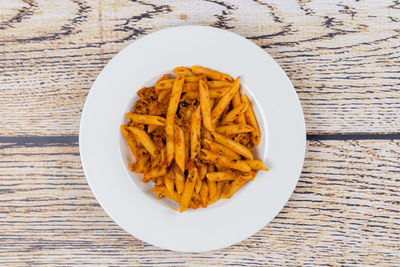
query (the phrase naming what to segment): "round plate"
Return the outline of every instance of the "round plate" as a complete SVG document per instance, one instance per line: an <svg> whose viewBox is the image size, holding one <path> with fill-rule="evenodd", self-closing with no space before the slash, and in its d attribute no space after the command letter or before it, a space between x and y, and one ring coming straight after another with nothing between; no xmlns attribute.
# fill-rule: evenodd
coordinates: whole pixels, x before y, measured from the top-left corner
<svg viewBox="0 0 400 267"><path fill-rule="evenodd" d="M98 201L111 218L130 234L148 243L170 250L194 252L213 250L229 246L249 237L261 229L275 217L289 199L295 187L302 169L306 144L304 119L300 103L291 82L276 62L258 46L242 37L227 31L211 27L199 26L182 26L159 31L146 36L134 42L117 54L104 68L96 80L88 95L82 114L79 139L82 164L88 182ZM242 91L248 94L256 113L262 135L261 143L256 151L257 157L265 162L270 172L259 171L255 179L244 186L231 199L221 200L207 208L187 211L180 213L173 209L174 204L165 199L157 200L150 190L151 185L141 183L141 175L130 172L126 167L133 159L120 132L120 126L124 122L124 114L129 111L137 97L136 91L155 82L162 74L170 72L174 67L200 65L226 73L234 77L241 76Z"/></svg>

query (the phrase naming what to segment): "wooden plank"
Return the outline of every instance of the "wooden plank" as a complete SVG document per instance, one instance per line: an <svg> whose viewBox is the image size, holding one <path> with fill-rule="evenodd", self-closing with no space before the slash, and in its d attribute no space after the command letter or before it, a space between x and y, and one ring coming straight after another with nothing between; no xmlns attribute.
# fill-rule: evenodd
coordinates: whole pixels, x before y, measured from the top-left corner
<svg viewBox="0 0 400 267"><path fill-rule="evenodd" d="M245 241L226 249L204 253L181 253L162 250L131 237L111 221L94 199L82 172L77 146L66 146L55 139L47 145L39 140L23 143L16 140L0 144L0 241L1 263L5 265L29 265L50 263L54 265L88 264L101 265L150 265L154 266L213 265L285 265L316 264L346 265L350 264L367 265L385 264L395 266L400 264L398 241L400 237L400 168L398 162L400 155L400 141L380 140L345 141L310 141L303 172L295 192L286 206L276 218L261 231Z"/></svg>
<svg viewBox="0 0 400 267"><path fill-rule="evenodd" d="M3 136L48 135L77 135L81 110L91 84L107 61L121 49L137 38L160 29L172 26L191 24L213 25L242 35L258 44L274 57L292 80L302 102L309 134L365 132L370 133L400 133L400 70L400 42L399 38L400 10L397 1L323 1L296 1L292 0L278 1L176 1L118 1L104 0L100 1L64 0L49 5L45 0L29 1L8 1L3 2L0 12L0 122Z"/></svg>

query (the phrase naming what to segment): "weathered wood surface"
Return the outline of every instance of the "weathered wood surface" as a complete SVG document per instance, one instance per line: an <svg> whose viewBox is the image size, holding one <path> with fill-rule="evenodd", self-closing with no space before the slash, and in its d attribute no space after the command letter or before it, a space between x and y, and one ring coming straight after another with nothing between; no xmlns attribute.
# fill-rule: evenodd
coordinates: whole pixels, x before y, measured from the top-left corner
<svg viewBox="0 0 400 267"><path fill-rule="evenodd" d="M197 264L201 265L244 264L259 266L263 264L277 265L290 264L385 264L394 266L400 264L399 242L400 238L400 167L397 160L400 156L400 141L372 140L356 141L310 141L304 169L295 192L282 212L264 229L245 241L226 249L205 253L180 253L162 250L140 241L126 233L109 218L95 200L83 175L77 146L67 146L57 143L46 145L38 143L5 143L0 146L0 255L0 263L7 265L15 263L28 265L49 263L67 265L89 263L97 265L180 265Z"/></svg>
<svg viewBox="0 0 400 267"><path fill-rule="evenodd" d="M77 135L81 110L87 93L97 75L108 60L135 39L157 30L171 26L191 24L211 25L226 29L242 35L258 44L274 57L290 77L299 95L304 109L309 134L362 132L375 133L400 132L400 48L400 4L396 1L341 1L291 0L257 1L247 0L225 1L158 1L102 0L94 1L72 0L51 1L45 0L2 0L0 11L0 122L3 135Z"/></svg>
<svg viewBox="0 0 400 267"><path fill-rule="evenodd" d="M0 4L0 266L40 264L66 265L89 263L95 265L239 265L314 265L321 264L344 265L400 265L400 32L400 2L393 0L368 1L276 0L201 0L188 1L84 0L3 0ZM287 205L271 223L254 236L229 248L209 253L180 253L163 250L144 243L125 233L106 215L92 195L81 169L77 142L80 114L87 94L94 80L108 60L134 40L159 29L186 24L210 25L230 30L253 41L274 57L286 72L296 88L304 110L309 138L305 166L297 188Z"/></svg>

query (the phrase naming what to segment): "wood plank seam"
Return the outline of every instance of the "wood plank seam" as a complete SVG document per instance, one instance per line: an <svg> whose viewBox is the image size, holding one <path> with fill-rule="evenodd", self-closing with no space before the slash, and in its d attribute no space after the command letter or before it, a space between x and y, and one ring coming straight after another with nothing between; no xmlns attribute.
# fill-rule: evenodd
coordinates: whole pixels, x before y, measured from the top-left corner
<svg viewBox="0 0 400 267"><path fill-rule="evenodd" d="M10 145L10 144L14 144L17 146L39 146L60 145L74 146L79 144L79 136L75 135L71 135L67 136L62 135L60 136L0 136L0 144L2 143ZM312 141L323 141L327 140L334 141L361 140L400 140L400 133L386 134L379 134L357 133L352 133L350 134L307 134L307 140Z"/></svg>

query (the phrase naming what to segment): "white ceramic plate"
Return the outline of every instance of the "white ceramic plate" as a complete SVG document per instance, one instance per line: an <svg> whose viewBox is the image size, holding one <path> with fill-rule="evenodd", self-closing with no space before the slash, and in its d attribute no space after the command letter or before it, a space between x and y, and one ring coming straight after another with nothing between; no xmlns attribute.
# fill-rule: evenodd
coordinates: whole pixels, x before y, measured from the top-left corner
<svg viewBox="0 0 400 267"><path fill-rule="evenodd" d="M304 118L299 100L291 83L280 67L271 57L255 44L236 34L216 28L200 26L184 26L162 30L146 36L134 42L117 54L103 69L90 91L82 114L79 139L82 165L89 184L98 201L113 220L132 235L148 243L170 250L195 252L213 250L227 247L247 238L261 229L273 219L284 206L296 186L303 164L306 143ZM259 171L256 178L247 184L229 200L221 200L205 209L189 210L183 213L175 212L173 203L166 200L156 200L150 189L150 184L142 184L141 176L128 171L127 164L133 159L120 132L120 125L125 122L124 115L137 99L136 91L144 86L153 84L160 75L169 72L176 66L191 66L201 65L227 73L235 77L241 75L242 91L248 94L253 103L262 134L261 143L256 151L258 158L264 161L269 168L269 172Z"/></svg>

